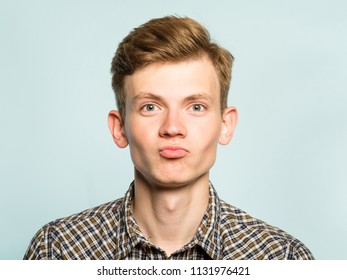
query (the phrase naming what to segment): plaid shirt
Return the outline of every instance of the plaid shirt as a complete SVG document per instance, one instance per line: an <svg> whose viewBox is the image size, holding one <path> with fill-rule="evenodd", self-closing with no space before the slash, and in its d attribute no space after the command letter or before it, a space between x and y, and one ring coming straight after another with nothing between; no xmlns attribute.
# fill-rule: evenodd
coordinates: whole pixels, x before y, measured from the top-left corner
<svg viewBox="0 0 347 280"><path fill-rule="evenodd" d="M219 199L211 183L210 186L209 206L205 213L195 236L190 242L169 256L164 251L153 244L144 237L135 221L130 208L134 193L134 184L132 183L125 197L89 210L49 223L39 230L33 238L23 259L138 259L143 260L149 259L156 260L170 259L174 260L181 259L215 259L314 259L311 253L302 243L285 232L250 216L244 212Z"/></svg>

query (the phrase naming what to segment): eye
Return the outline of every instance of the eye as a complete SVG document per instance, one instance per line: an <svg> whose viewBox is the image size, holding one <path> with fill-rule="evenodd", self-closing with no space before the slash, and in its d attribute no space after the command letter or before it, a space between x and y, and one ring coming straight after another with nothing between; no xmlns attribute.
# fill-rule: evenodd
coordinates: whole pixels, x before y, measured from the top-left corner
<svg viewBox="0 0 347 280"><path fill-rule="evenodd" d="M204 105L200 104L194 104L191 106L191 110L194 111L200 112L198 111L204 111L206 109Z"/></svg>
<svg viewBox="0 0 347 280"><path fill-rule="evenodd" d="M155 111L159 109L156 105L150 103L145 105L142 107L143 112L144 111L149 112Z"/></svg>

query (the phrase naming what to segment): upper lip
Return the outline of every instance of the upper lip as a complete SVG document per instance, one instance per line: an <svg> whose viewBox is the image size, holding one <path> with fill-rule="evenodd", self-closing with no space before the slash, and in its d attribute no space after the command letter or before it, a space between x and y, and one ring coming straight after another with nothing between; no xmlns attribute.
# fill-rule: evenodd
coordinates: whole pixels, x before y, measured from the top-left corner
<svg viewBox="0 0 347 280"><path fill-rule="evenodd" d="M173 151L178 150L182 150L187 151L187 149L183 147L174 145L167 145L169 146L164 146L159 149L160 151L167 150L171 150Z"/></svg>

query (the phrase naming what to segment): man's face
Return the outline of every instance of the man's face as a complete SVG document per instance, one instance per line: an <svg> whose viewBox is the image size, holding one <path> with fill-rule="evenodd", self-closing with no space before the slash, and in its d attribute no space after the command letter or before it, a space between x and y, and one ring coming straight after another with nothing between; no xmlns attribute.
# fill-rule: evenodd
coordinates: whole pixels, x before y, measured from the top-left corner
<svg viewBox="0 0 347 280"><path fill-rule="evenodd" d="M175 63L159 63L150 65L137 71L133 75L126 77L125 83L126 101L126 117L122 128L125 144L119 145L123 147L129 144L131 155L135 168L135 175L143 179L152 185L165 186L181 186L194 181L208 175L210 169L215 162L217 146L221 138L221 131L223 131L223 120L220 107L220 89L217 74L210 60L205 58Z"/></svg>

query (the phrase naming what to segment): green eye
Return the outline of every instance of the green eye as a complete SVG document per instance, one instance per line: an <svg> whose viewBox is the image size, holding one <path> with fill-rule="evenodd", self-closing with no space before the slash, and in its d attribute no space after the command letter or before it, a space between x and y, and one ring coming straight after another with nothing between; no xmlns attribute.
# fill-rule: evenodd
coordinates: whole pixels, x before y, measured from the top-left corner
<svg viewBox="0 0 347 280"><path fill-rule="evenodd" d="M192 110L195 111L200 111L204 110L204 106L200 104L195 104L192 106Z"/></svg>
<svg viewBox="0 0 347 280"><path fill-rule="evenodd" d="M148 104L144 106L144 110L147 111L154 111L155 109L155 105L152 104Z"/></svg>

